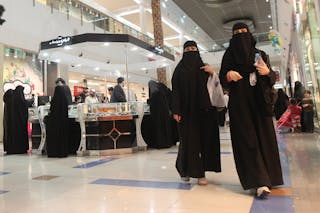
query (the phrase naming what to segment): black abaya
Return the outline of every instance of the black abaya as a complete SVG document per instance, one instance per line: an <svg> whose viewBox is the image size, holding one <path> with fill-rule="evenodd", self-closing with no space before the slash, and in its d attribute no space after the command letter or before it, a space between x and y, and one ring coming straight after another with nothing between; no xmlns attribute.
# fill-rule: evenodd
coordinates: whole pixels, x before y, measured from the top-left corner
<svg viewBox="0 0 320 213"><path fill-rule="evenodd" d="M171 91L163 84L152 81L149 84L149 91L150 99L149 99L151 119L152 124L151 129L152 133L151 136L150 141L146 141L149 147L154 148L166 148L170 147L174 144L173 140L172 131L172 117L169 106L171 97Z"/></svg>
<svg viewBox="0 0 320 213"><path fill-rule="evenodd" d="M46 143L47 153L48 157L67 157L69 150L69 130L68 107L68 98L65 92L64 86L56 86L53 98L52 99L50 108L50 112L47 119L46 126Z"/></svg>
<svg viewBox="0 0 320 213"><path fill-rule="evenodd" d="M221 172L220 157L220 149L219 132L217 118L217 113L215 108L211 106L210 99L207 88L207 82L209 75L199 68L203 65L200 56L196 57L192 56L191 58L186 57L181 60L175 69L172 79L173 97L173 114L181 115L182 118L179 124L180 144L176 163L176 167L181 177L187 177L200 178L205 177L205 171Z"/></svg>
<svg viewBox="0 0 320 213"><path fill-rule="evenodd" d="M28 119L28 108L26 99L25 99L23 91L24 91L24 87L20 86L17 86L13 93L12 108L11 115L12 121L12 125L10 133L7 134L11 134L10 138L12 139L7 142L7 154L25 154L29 148L28 139L27 125Z"/></svg>
<svg viewBox="0 0 320 213"><path fill-rule="evenodd" d="M275 81L275 73L270 69L270 74L267 76L260 76L253 66L240 65L235 63L232 52L228 48L224 55L221 67L220 75L220 79L224 86L229 88L229 105L230 127L232 144L235 162L240 181L244 189L247 189L265 186L271 187L277 185L282 185L283 183L279 154L274 127L273 125L272 116L268 116L264 114L263 110L265 106L261 104L263 101L262 89L261 85L268 86L269 91ZM226 80L226 73L231 70L238 71L243 78L237 82L228 83ZM249 79L250 72L256 72L257 76L257 84L254 86L250 86ZM270 68L267 57L263 51L259 51L263 59ZM252 64L255 62L252 59Z"/></svg>
<svg viewBox="0 0 320 213"><path fill-rule="evenodd" d="M12 143L12 111L13 91L11 88L4 93L3 99L4 105L3 125L3 141L4 151L7 151L7 145L8 143Z"/></svg>

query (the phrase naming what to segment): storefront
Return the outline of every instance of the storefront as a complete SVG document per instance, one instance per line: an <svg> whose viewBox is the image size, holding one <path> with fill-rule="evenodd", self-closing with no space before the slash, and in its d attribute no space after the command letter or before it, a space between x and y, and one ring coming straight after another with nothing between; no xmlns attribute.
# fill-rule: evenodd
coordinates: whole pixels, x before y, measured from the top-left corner
<svg viewBox="0 0 320 213"><path fill-rule="evenodd" d="M296 42L298 42L297 48L292 50L291 57L291 67L290 73L293 85L295 81L301 81L304 85L306 89L310 90L314 99L317 118L320 118L320 98L319 94L320 74L320 41L319 22L320 24L319 15L319 2L313 0L297 1L294 1L295 19L295 27L297 32L298 38ZM317 124L319 127L319 120Z"/></svg>

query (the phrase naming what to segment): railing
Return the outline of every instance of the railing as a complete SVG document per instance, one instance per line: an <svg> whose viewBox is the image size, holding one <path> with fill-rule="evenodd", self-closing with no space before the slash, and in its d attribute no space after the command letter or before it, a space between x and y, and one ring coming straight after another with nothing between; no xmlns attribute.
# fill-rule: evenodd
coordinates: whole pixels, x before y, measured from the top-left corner
<svg viewBox="0 0 320 213"><path fill-rule="evenodd" d="M70 16L79 19L81 22L81 26L85 22L93 24L93 30L97 27L104 30L105 33L128 34L145 42L151 45L154 45L154 39L120 22L109 16L104 14L81 2L76 0L33 0L33 4L35 5L35 1L48 6L51 7L51 11L52 13L56 10L67 15L68 20ZM164 50L174 55L174 50L164 45Z"/></svg>

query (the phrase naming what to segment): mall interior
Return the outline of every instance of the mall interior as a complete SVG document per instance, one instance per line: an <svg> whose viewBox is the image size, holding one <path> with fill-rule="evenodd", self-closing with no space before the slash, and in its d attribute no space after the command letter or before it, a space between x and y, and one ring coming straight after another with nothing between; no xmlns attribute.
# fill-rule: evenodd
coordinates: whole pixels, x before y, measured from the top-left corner
<svg viewBox="0 0 320 213"><path fill-rule="evenodd" d="M263 213L320 212L320 139L319 135L320 115L320 0L67 0L0 0L0 78L2 82L0 92L0 213L37 212L135 212L162 213L227 212L238 213L242 212ZM240 22L245 23L256 41L256 47L269 55L270 67L275 74L274 91L282 89L291 102L295 96L296 82L301 82L303 88L310 93L313 128L308 132L301 131L300 126L284 128L279 122L284 116L273 120L284 185L272 187L266 198L262 199L251 190L244 190L239 179L230 132L233 116L225 116L219 127L220 142L221 172L206 172L207 183L202 185L196 177L184 182L177 171L176 162L182 133L169 108L170 121L160 125L163 115L153 116L158 108L168 103L159 101L152 105L152 95L163 90L172 95L172 76L184 53L184 42L191 40L195 41L203 62L208 64L218 76L223 58L233 36L233 25ZM51 156L49 152L52 134L49 117L55 102L57 78L62 78L70 89L72 100L67 109L68 126L62 122L56 128L64 129L68 136L69 152L66 156ZM25 99L30 101L27 115L28 149L22 154L10 153L8 138L20 134L19 124L10 125L13 133L8 134L8 123L14 123L14 117L22 118L13 105L8 109L5 92L15 90L22 85ZM122 89L125 96L125 102L112 101L112 94L108 89L113 88L114 95L122 77L124 85ZM163 129L170 129L171 138L161 144L154 142L156 136L164 134ZM256 133L245 130L250 137ZM292 112L287 108L282 115ZM62 138L58 143L64 143L67 138ZM6 115L10 109L13 117ZM290 117L290 124L294 123L294 119Z"/></svg>

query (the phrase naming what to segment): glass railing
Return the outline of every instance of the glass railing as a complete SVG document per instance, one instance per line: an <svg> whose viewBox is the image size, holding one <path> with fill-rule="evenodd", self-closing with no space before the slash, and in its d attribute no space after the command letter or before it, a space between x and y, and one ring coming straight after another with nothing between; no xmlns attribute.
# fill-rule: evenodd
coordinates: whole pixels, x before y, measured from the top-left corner
<svg viewBox="0 0 320 213"><path fill-rule="evenodd" d="M67 15L67 18L71 17L79 19L81 22L81 24L86 23L93 23L93 29L98 28L103 29L105 33L122 34L127 34L139 39L151 45L154 45L154 39L120 22L109 16L102 13L102 12L98 11L91 7L79 1L75 0L35 0L38 2L45 5L51 7L51 11L54 12L54 10L58 11ZM174 50L164 45L164 50L174 55Z"/></svg>

